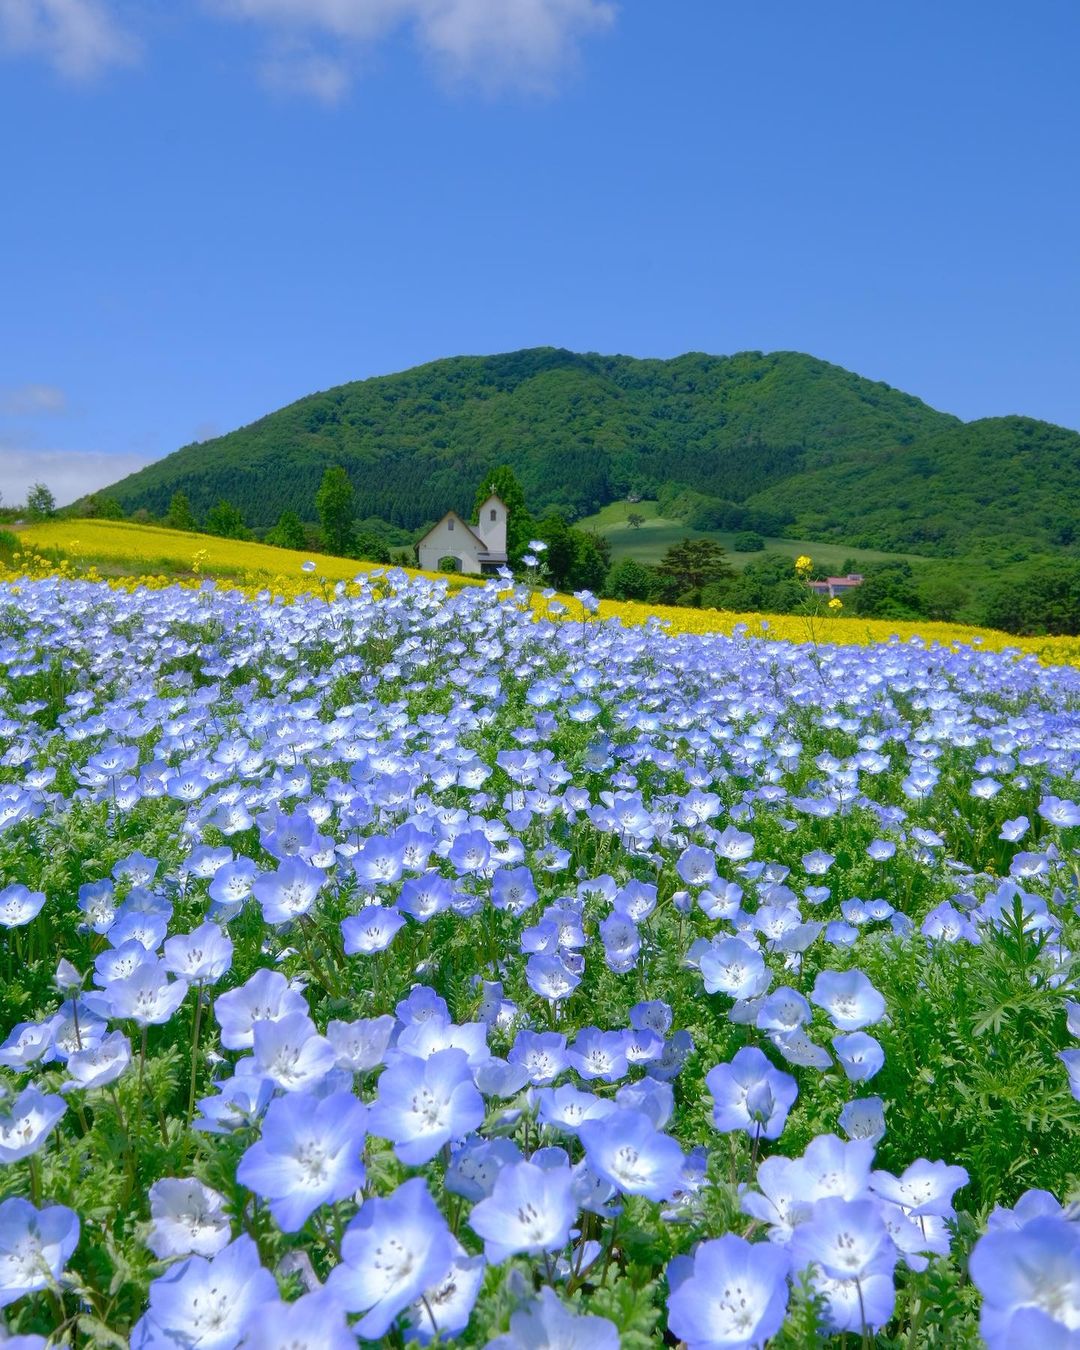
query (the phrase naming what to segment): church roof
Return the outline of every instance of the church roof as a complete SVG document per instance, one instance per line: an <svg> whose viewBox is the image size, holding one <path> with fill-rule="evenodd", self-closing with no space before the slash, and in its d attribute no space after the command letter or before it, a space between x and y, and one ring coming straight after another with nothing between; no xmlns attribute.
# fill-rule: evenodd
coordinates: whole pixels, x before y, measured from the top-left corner
<svg viewBox="0 0 1080 1350"><path fill-rule="evenodd" d="M417 542L414 547L418 547L427 539L448 519L452 519L458 522L476 542L484 553L493 558L506 556L504 552L491 553L486 542L477 532L476 527L471 526L455 511L449 510ZM495 493L490 493L481 505L486 506L489 501L496 501L508 512L505 502Z"/></svg>
<svg viewBox="0 0 1080 1350"><path fill-rule="evenodd" d="M487 544L476 532L474 528L468 525L457 512L452 510L445 513L436 524L417 541L416 548L430 537L448 519L452 519L460 524L463 528L482 550L487 550Z"/></svg>

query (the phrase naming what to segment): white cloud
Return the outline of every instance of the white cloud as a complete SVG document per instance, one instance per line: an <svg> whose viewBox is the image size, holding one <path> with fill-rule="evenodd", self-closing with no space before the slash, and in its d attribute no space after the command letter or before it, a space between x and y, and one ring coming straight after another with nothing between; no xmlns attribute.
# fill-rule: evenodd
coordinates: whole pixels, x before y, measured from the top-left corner
<svg viewBox="0 0 1080 1350"><path fill-rule="evenodd" d="M23 504L31 484L42 481L53 493L58 505L65 505L88 493L107 486L150 463L157 456L142 454L23 449L0 440L0 499L5 504Z"/></svg>
<svg viewBox="0 0 1080 1350"><path fill-rule="evenodd" d="M0 53L37 56L45 60L62 76L77 80L91 78L110 66L128 64L137 57L138 46L134 38L124 30L104 0L0 0Z"/></svg>
<svg viewBox="0 0 1080 1350"><path fill-rule="evenodd" d="M67 409L68 403L65 391L59 387L40 383L29 383L24 385L0 389L0 413L22 416L64 413Z"/></svg>
<svg viewBox="0 0 1080 1350"><path fill-rule="evenodd" d="M229 17L257 22L268 28L274 53L264 67L264 75L278 87L289 87L330 101L342 96L366 48L399 28L411 29L422 49L433 57L442 73L454 81L469 81L491 90L513 86L535 92L548 92L577 58L580 41L590 33L608 28L614 20L616 7L612 0L207 0L216 11ZM331 54L317 49L317 43L332 44Z"/></svg>

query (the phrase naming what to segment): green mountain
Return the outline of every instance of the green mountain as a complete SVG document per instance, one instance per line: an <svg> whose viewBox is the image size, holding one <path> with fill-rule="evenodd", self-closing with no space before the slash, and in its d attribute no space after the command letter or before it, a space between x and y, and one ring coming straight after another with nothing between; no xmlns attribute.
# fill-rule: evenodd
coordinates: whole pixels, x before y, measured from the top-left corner
<svg viewBox="0 0 1080 1350"><path fill-rule="evenodd" d="M163 514L174 491L186 491L200 520L221 497L236 503L250 526L268 527L286 507L313 521L315 494L326 466L344 465L355 487L358 514L414 530L452 508L466 512L485 469L504 461L514 468L536 515L551 507L579 517L626 496L680 498L679 510L731 527L946 556L991 551L1020 538L1031 551L1055 550L1073 541L1070 503L1080 499L1080 433L1016 416L965 423L901 392L804 354L747 352L724 358L692 353L665 362L540 348L494 356L453 358L316 393L225 436L183 448L105 490L125 507Z"/></svg>

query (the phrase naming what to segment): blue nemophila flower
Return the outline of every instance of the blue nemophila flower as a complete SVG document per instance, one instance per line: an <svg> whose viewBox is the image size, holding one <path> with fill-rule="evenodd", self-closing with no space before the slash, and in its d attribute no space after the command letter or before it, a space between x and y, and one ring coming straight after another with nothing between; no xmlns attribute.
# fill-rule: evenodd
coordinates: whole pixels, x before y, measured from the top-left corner
<svg viewBox="0 0 1080 1350"><path fill-rule="evenodd" d="M524 1028L518 1032L507 1058L510 1063L519 1064L527 1070L531 1083L536 1086L543 1086L550 1083L569 1067L566 1036L556 1032L535 1032Z"/></svg>
<svg viewBox="0 0 1080 1350"><path fill-rule="evenodd" d="M538 1103L538 1119L541 1125L576 1133L583 1121L590 1119L598 1119L617 1109L612 1101L580 1090L571 1084L565 1084L557 1088L541 1088L536 1095Z"/></svg>
<svg viewBox="0 0 1080 1350"><path fill-rule="evenodd" d="M118 1031L109 1034L97 1044L90 1044L83 1050L74 1052L68 1057L66 1066L71 1078L61 1085L61 1092L66 1093L75 1090L91 1090L105 1086L113 1082L121 1076L131 1061L131 1046L127 1037Z"/></svg>
<svg viewBox="0 0 1080 1350"><path fill-rule="evenodd" d="M49 1050L53 1037L52 1029L49 1023L24 1022L16 1025L0 1047L0 1065L13 1069L24 1068L42 1058Z"/></svg>
<svg viewBox="0 0 1080 1350"><path fill-rule="evenodd" d="M1030 821L1027 816L1021 815L1015 818L1003 822L998 838L1007 842L1019 842L1027 833L1030 828Z"/></svg>
<svg viewBox="0 0 1080 1350"><path fill-rule="evenodd" d="M148 952L154 953L161 945L166 935L170 913L158 912L157 908L131 907L132 899L140 895L133 891L117 915L116 921L109 929L106 936L110 946L119 947L131 941L139 942ZM156 897L149 897L151 901L156 901Z"/></svg>
<svg viewBox="0 0 1080 1350"><path fill-rule="evenodd" d="M666 1200L678 1189L685 1157L677 1142L657 1129L649 1115L642 1111L620 1108L599 1120L583 1121L578 1130L588 1163L594 1173L626 1194L643 1195L654 1201Z"/></svg>
<svg viewBox="0 0 1080 1350"><path fill-rule="evenodd" d="M381 1016L349 1022L332 1020L328 1023L326 1034L336 1053L336 1067L355 1073L369 1072L384 1062L396 1021L390 1014Z"/></svg>
<svg viewBox="0 0 1080 1350"><path fill-rule="evenodd" d="M567 1051L567 1059L581 1077L589 1080L600 1079L607 1082L614 1082L626 1075L628 1067L624 1032L618 1031L602 1031L596 1027L586 1027L580 1031L576 1039Z"/></svg>
<svg viewBox="0 0 1080 1350"><path fill-rule="evenodd" d="M461 1049L451 1048L436 1052L425 1060L404 1054L379 1077L377 1099L371 1108L369 1126L371 1132L394 1143L396 1155L408 1165L415 1166L429 1161L446 1143L465 1136L482 1124L485 1113L483 1099L472 1080L467 1053Z"/></svg>
<svg viewBox="0 0 1080 1350"><path fill-rule="evenodd" d="M620 1108L641 1111L647 1115L657 1129L663 1129L674 1113L674 1093L670 1083L647 1076L639 1080L625 1084L617 1090L615 1099Z"/></svg>
<svg viewBox="0 0 1080 1350"><path fill-rule="evenodd" d="M714 940L703 949L698 960L707 993L723 992L733 999L746 999L764 993L772 979L760 951L740 938L732 937Z"/></svg>
<svg viewBox="0 0 1080 1350"><path fill-rule="evenodd" d="M112 867L112 877L118 881L126 881L133 887L147 887L154 879L160 865L159 859L149 857L137 849L119 861Z"/></svg>
<svg viewBox="0 0 1080 1350"><path fill-rule="evenodd" d="M188 982L181 979L169 981L165 967L156 960L139 965L127 976L114 980L100 993L90 992L84 998L92 1010L118 1020L131 1020L141 1027L164 1024L169 1021L185 998L189 988Z"/></svg>
<svg viewBox="0 0 1080 1350"><path fill-rule="evenodd" d="M493 875L491 889L491 902L496 909L507 911L516 916L522 915L537 902L538 896L534 880L531 871L525 865L512 869L500 868Z"/></svg>
<svg viewBox="0 0 1080 1350"><path fill-rule="evenodd" d="M1080 824L1080 805L1074 802L1058 798L1052 795L1048 795L1039 802L1038 813L1050 824L1061 827L1072 827Z"/></svg>
<svg viewBox="0 0 1080 1350"><path fill-rule="evenodd" d="M883 1137L886 1131L884 1104L880 1097L873 1096L848 1102L841 1111L839 1118L839 1125L851 1139L863 1139L875 1144Z"/></svg>
<svg viewBox="0 0 1080 1350"><path fill-rule="evenodd" d="M227 862L215 872L208 888L209 897L224 914L231 915L238 911L253 893L253 886L260 873L256 863L248 857L240 857L233 861Z"/></svg>
<svg viewBox="0 0 1080 1350"><path fill-rule="evenodd" d="M838 1059L849 1081L856 1082L866 1081L875 1076L884 1065L885 1055L880 1043L872 1036L864 1032L859 1031L832 1037L832 1043Z"/></svg>
<svg viewBox="0 0 1080 1350"><path fill-rule="evenodd" d="M532 1161L505 1165L499 1171L489 1196L473 1206L468 1223L485 1241L485 1254L489 1263L498 1264L519 1253L542 1253L560 1250L568 1243L570 1230L578 1215L571 1170L568 1165L543 1168Z"/></svg>
<svg viewBox="0 0 1080 1350"><path fill-rule="evenodd" d="M216 1096L201 1099L198 1103L202 1118L192 1127L206 1133L225 1134L249 1127L261 1117L275 1093L275 1084L269 1079L258 1074L250 1075L239 1072L231 1078L217 1084L218 1092Z"/></svg>
<svg viewBox="0 0 1080 1350"><path fill-rule="evenodd" d="M875 1331L892 1317L895 1301L893 1273L898 1255L877 1206L871 1201L828 1197L815 1204L811 1218L796 1228L790 1246L793 1270L810 1270L812 1287L824 1298L828 1330L835 1332Z"/></svg>
<svg viewBox="0 0 1080 1350"><path fill-rule="evenodd" d="M580 976L571 970L561 956L556 953L531 955L526 965L526 977L530 988L537 994L553 1003L563 1000L570 995L580 982Z"/></svg>
<svg viewBox="0 0 1080 1350"><path fill-rule="evenodd" d="M223 1196L197 1179L191 1178L162 1178L152 1185L149 1192L151 1227L146 1240L149 1249L161 1260L194 1254L206 1257L214 1256L230 1242L231 1231Z"/></svg>
<svg viewBox="0 0 1080 1350"><path fill-rule="evenodd" d="M689 845L680 856L676 865L677 873L688 886L707 888L717 879L716 860L713 852L698 845Z"/></svg>
<svg viewBox="0 0 1080 1350"><path fill-rule="evenodd" d="M244 1234L209 1259L194 1255L176 1265L150 1284L148 1309L132 1331L131 1350L182 1350L195 1345L201 1350L234 1350L243 1343L252 1319L260 1307L277 1299L277 1285L272 1275L260 1265L257 1248L251 1238Z"/></svg>
<svg viewBox="0 0 1080 1350"><path fill-rule="evenodd" d="M13 1098L0 1098L0 1163L5 1164L16 1162L37 1152L55 1127L67 1108L63 1098L55 1094L43 1094L37 1087L30 1085Z"/></svg>
<svg viewBox="0 0 1080 1350"><path fill-rule="evenodd" d="M819 971L810 998L811 1002L824 1009L841 1031L855 1031L881 1020L885 1013L885 1000L862 971L852 969L844 972L829 970Z"/></svg>
<svg viewBox="0 0 1080 1350"><path fill-rule="evenodd" d="M791 1245L792 1263L799 1271L814 1266L834 1280L860 1279L870 1272L891 1272L896 1260L896 1253L876 1204L871 1200L848 1200L831 1195L816 1202L809 1218L796 1227Z"/></svg>
<svg viewBox="0 0 1080 1350"><path fill-rule="evenodd" d="M80 1222L76 1212L59 1204L39 1209L21 1197L12 1197L0 1203L0 1309L26 1295L37 1292L57 1283L79 1240Z"/></svg>
<svg viewBox="0 0 1080 1350"><path fill-rule="evenodd" d="M619 1334L613 1323L602 1317L574 1313L562 1303L551 1288L543 1286L536 1299L511 1315L509 1331L489 1341L485 1350L619 1350Z"/></svg>
<svg viewBox="0 0 1080 1350"><path fill-rule="evenodd" d="M219 995L214 1002L214 1013L220 1027L222 1045L229 1049L249 1049L253 1044L253 1027L257 1022L278 1020L292 1014L308 1014L308 1005L303 993L292 985L281 972L260 968L242 985Z"/></svg>
<svg viewBox="0 0 1080 1350"><path fill-rule="evenodd" d="M990 1350L1006 1350L1025 1345L1071 1345L1080 1326L1080 1225L1057 1217L1034 1217L1017 1230L1000 1227L978 1239L969 1261L971 1279L983 1297L980 1330ZM1032 1331L1039 1333L1034 1340L1028 1338Z"/></svg>
<svg viewBox="0 0 1080 1350"><path fill-rule="evenodd" d="M216 983L232 966L233 942L216 923L206 922L191 932L165 939L162 964L172 973L193 983L204 984Z"/></svg>
<svg viewBox="0 0 1080 1350"><path fill-rule="evenodd" d="M799 1092L795 1078L773 1066L761 1050L755 1047L742 1047L729 1063L717 1065L706 1074L706 1083L714 1102L713 1123L721 1131L745 1130L754 1137L777 1139L782 1132L789 1112Z"/></svg>
<svg viewBox="0 0 1080 1350"><path fill-rule="evenodd" d="M410 1306L406 1318L411 1334L425 1344L437 1337L452 1339L466 1328L481 1288L486 1270L486 1259L481 1255L470 1257L458 1243L457 1252L449 1268L439 1281L425 1290Z"/></svg>
<svg viewBox="0 0 1080 1350"><path fill-rule="evenodd" d="M919 1159L907 1167L899 1177L883 1171L874 1171L870 1178L870 1186L876 1194L901 1207L914 1218L930 1216L952 1217L954 1212L952 1202L955 1191L969 1182L970 1178L966 1169L959 1166Z"/></svg>
<svg viewBox="0 0 1080 1350"><path fill-rule="evenodd" d="M341 929L346 955L365 954L374 954L385 950L406 921L403 915L395 908L369 904L357 914L341 921Z"/></svg>
<svg viewBox="0 0 1080 1350"><path fill-rule="evenodd" d="M748 833L740 831L733 826L729 826L715 839L715 848L718 855L732 861L740 861L750 858L754 852L755 842L753 836Z"/></svg>
<svg viewBox="0 0 1080 1350"><path fill-rule="evenodd" d="M398 910L424 924L435 915L450 908L454 896L451 881L432 869L415 878L410 878L404 882L396 902Z"/></svg>
<svg viewBox="0 0 1080 1350"><path fill-rule="evenodd" d="M521 1151L513 1141L504 1137L486 1139L479 1135L471 1135L452 1155L443 1180L445 1189L475 1203L490 1195L499 1172L506 1166L523 1160Z"/></svg>
<svg viewBox="0 0 1080 1350"><path fill-rule="evenodd" d="M269 1199L271 1214L284 1232L297 1232L317 1207L343 1199L364 1185L365 1171L362 1160L367 1110L350 1092L336 1092L318 1100L307 1093L294 1093L271 1102L262 1123L260 1139L249 1147L237 1164L236 1180L262 1198Z"/></svg>
<svg viewBox="0 0 1080 1350"><path fill-rule="evenodd" d="M672 1026L673 1011L670 1005L660 1000L653 1000L635 1004L629 1013L630 1026L636 1030L653 1030L664 1037Z"/></svg>
<svg viewBox="0 0 1080 1350"><path fill-rule="evenodd" d="M450 1023L449 1008L445 1000L428 986L420 984L413 987L408 996L397 1003L395 1010L398 1020L405 1026L410 1026L436 1019Z"/></svg>
<svg viewBox="0 0 1080 1350"><path fill-rule="evenodd" d="M302 1296L294 1302L270 1301L259 1307L251 1317L244 1346L266 1350L355 1350L356 1338L348 1324L345 1311L332 1296L320 1289Z"/></svg>
<svg viewBox="0 0 1080 1350"><path fill-rule="evenodd" d="M810 1215L811 1205L802 1198L798 1162L775 1154L758 1165L756 1180L757 1190L742 1188L740 1198L741 1210L769 1226L768 1234L770 1241L785 1245L789 1242L795 1225Z"/></svg>
<svg viewBox="0 0 1080 1350"><path fill-rule="evenodd" d="M483 1022L453 1023L446 1017L436 1015L404 1027L397 1037L389 1059L392 1064L400 1056L409 1056L426 1059L438 1051L455 1048L466 1052L470 1067L475 1068L487 1062L492 1057L487 1044L487 1027Z"/></svg>
<svg viewBox="0 0 1080 1350"><path fill-rule="evenodd" d="M626 916L618 913L612 913L601 922L599 929L604 948L605 960L609 967L618 974L632 969L641 948L641 938L636 924Z"/></svg>
<svg viewBox="0 0 1080 1350"><path fill-rule="evenodd" d="M31 892L25 885L13 884L0 890L0 925L9 928L20 927L32 921L42 909L46 898L44 892Z"/></svg>
<svg viewBox="0 0 1080 1350"><path fill-rule="evenodd" d="M943 901L927 913L920 930L930 941L944 941L953 943L963 940L978 945L981 941L978 931L971 921L949 901Z"/></svg>
<svg viewBox="0 0 1080 1350"><path fill-rule="evenodd" d="M106 989L117 980L124 979L133 973L139 966L148 964L153 965L157 964L157 958L153 951L149 950L137 939L129 939L114 947L107 948L99 953L94 960L94 983L102 989Z"/></svg>
<svg viewBox="0 0 1080 1350"><path fill-rule="evenodd" d="M851 1201L866 1196L875 1147L868 1139L855 1139L845 1142L832 1134L816 1136L810 1143L801 1158L793 1160L791 1178L798 1198L809 1203L834 1195Z"/></svg>
<svg viewBox="0 0 1080 1350"><path fill-rule="evenodd" d="M252 885L253 894L261 905L265 921L273 925L288 923L309 912L313 907L326 878L326 873L296 856L285 858L274 873L260 875Z"/></svg>
<svg viewBox="0 0 1080 1350"><path fill-rule="evenodd" d="M1068 1218L1068 1212L1050 1192L1035 1187L1025 1192L1011 1209L997 1205L987 1218L987 1233L1003 1229L1018 1230L1036 1218Z"/></svg>
<svg viewBox="0 0 1080 1350"><path fill-rule="evenodd" d="M104 934L116 920L117 905L112 882L106 878L97 881L81 885L79 889L78 907L86 916L86 922L95 933Z"/></svg>
<svg viewBox="0 0 1080 1350"><path fill-rule="evenodd" d="M373 1340L385 1335L400 1313L444 1278L457 1257L458 1246L422 1179L411 1178L385 1198L368 1199L346 1229L341 1245L341 1263L331 1271L325 1289L349 1311L365 1313L354 1329L363 1338Z"/></svg>
<svg viewBox="0 0 1080 1350"><path fill-rule="evenodd" d="M335 1065L336 1053L331 1043L317 1032L311 1019L305 1013L293 1013L274 1021L263 1020L255 1022L252 1029L253 1041L252 1069L255 1074L269 1079L287 1092L294 1092L315 1086Z"/></svg>
<svg viewBox="0 0 1080 1350"><path fill-rule="evenodd" d="M790 1258L786 1250L771 1243L753 1244L736 1235L730 1234L700 1244L692 1257L679 1257L669 1265L668 1330L691 1350L755 1350L780 1330L786 1316L789 1293Z"/></svg>
<svg viewBox="0 0 1080 1350"><path fill-rule="evenodd" d="M812 1011L806 999L796 990L787 986L782 986L763 998L757 1008L756 1025L759 1029L784 1034L790 1033L812 1019Z"/></svg>

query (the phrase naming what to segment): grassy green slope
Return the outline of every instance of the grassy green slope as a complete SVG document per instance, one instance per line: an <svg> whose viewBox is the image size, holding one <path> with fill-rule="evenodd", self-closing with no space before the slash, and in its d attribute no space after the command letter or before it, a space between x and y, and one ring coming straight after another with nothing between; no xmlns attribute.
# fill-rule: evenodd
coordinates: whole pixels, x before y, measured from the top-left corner
<svg viewBox="0 0 1080 1350"><path fill-rule="evenodd" d="M643 501L632 504L621 500L580 521L580 527L597 531L609 541L614 562L628 558L651 565L659 562L668 548L685 537L711 539L726 549L732 566L739 571L749 562L762 557L762 552L741 552L735 548L736 532L696 529L658 515L656 501ZM915 564L927 561L922 555L893 553L801 538L766 537L766 550L785 554L793 559L808 553L821 568L838 569L849 557L861 565L900 558ZM645 517L644 523L637 527L627 524L627 516L633 512Z"/></svg>

